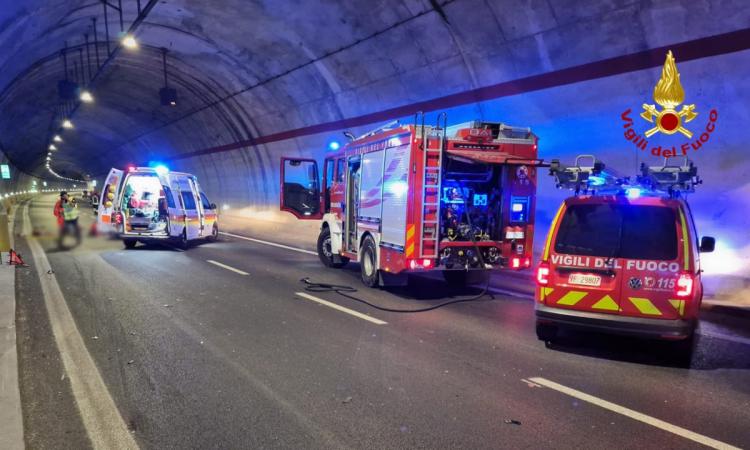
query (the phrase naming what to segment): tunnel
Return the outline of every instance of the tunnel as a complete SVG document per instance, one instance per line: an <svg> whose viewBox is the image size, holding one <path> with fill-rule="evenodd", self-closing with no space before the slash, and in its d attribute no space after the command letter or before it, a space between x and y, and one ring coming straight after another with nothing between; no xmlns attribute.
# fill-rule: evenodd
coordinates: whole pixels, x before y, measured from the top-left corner
<svg viewBox="0 0 750 450"><path fill-rule="evenodd" d="M303 220L281 209L284 158L315 161L321 178L325 161L355 138L377 130L432 124L490 123L527 130L535 137L533 216L525 270L491 276L490 287L528 299L548 288L535 285L539 263L545 263L561 202L575 195L548 172L553 160L570 168L578 155L590 155L632 182L643 169L691 161L700 179L688 197L691 224L683 224L679 246L704 236L715 237L715 248L693 259L710 317L726 310L737 321L750 310L750 163L746 142L750 117L750 4L741 0L598 1L578 0L353 0L346 1L234 0L0 0L0 8L0 191L20 255L35 271L76 275L55 265L75 264L84 281L60 293L105 302L111 296L100 280L131 276L170 281L152 290L153 304L134 294L140 306L174 314L192 300L173 290L168 267L205 279L224 266L259 285L288 283L270 272L290 265L325 283L341 284L283 252L292 247L302 259L320 253L321 220ZM203 329L227 320L227 331L253 340L252 328L263 334L258 355L288 357L298 335L278 335L299 314L268 313L275 326L250 318L248 328L206 306L205 319L175 318L175 336L196 341L179 357L161 355L175 338L162 336L158 351L141 342L141 351L170 362L137 374L127 373L140 358L115 356L124 368L118 375L106 351L94 348L90 336L116 342L138 332L77 315L100 310L86 302L69 307L103 381L105 397L86 410L76 392L96 392L96 386L74 385L62 394L80 412L70 442L72 447L140 446L146 448L369 447L555 447L554 441L511 432L529 428L548 431L536 409L544 400L507 400L525 419L516 425L510 411L493 419L477 418L483 437L505 436L500 443L469 436L473 406L491 407L477 390L495 388L489 378L464 389L475 405L458 400L459 425L450 433L445 418L431 420L429 395L391 365L408 364L395 356L368 359L363 352L378 351L379 333L353 329L363 354L326 337L320 343L349 354L339 374L308 359L309 369L330 380L332 404L321 404L302 387L276 387L277 378L294 364L269 365L256 373L232 352L245 352L220 331ZM110 170L157 166L196 176L207 206L216 207L218 243L266 246L246 268L209 256L209 269L170 259L184 257L134 250L126 258L153 258L148 275L116 262L124 250L110 242L89 247L114 270L90 269L101 261L81 252L52 254L43 269L26 239L54 240L53 206L61 191L91 191L105 204ZM29 339L49 339L53 333L39 334L19 324L19 360L26 447L43 449L56 435L35 434L42 420L64 421L61 417L35 416L31 391L58 379L27 380L36 363L20 350L34 351ZM513 302L506 310L477 311L431 344L436 354L413 356L417 374L436 383L438 347L452 338L466 339L473 322L504 313L510 334L517 335L523 307ZM647 106L656 104L655 89L664 78L671 57L684 95L674 108L681 129L658 132ZM420 412L418 421L403 416L366 423L367 410L387 412L367 386L350 394L358 377L414 397L404 410ZM635 364L634 373L656 364L659 379L677 370L633 357L621 341L611 344L628 357L601 357L601 347L560 354L602 365L602 377L615 376L616 364ZM159 437L172 414L189 415L190 407L238 407L231 395L257 403L271 418L243 408L231 419L181 419L178 433ZM750 347L742 324L727 332L723 324L704 327L732 340L717 366L746 378L748 367L737 361ZM750 436L736 424L723 428L702 427L692 419L680 423L686 430L699 429L700 443L746 445ZM697 402L714 414L748 418L735 404L711 405L698 379L679 384L675 408L688 410L686 398L698 389ZM127 428L123 438L97 438L88 415L103 414L109 403ZM580 399L582 392L528 374L516 389L541 388L552 402ZM15 272L16 302L55 291L44 280ZM217 395L203 398L204 387L189 379L194 367L217 357L226 373L207 368L199 376L216 382ZM685 432L657 434L650 423L648 447L682 445ZM426 340L431 317L415 315L403 339ZM618 425L612 445L636 445L622 437L649 420ZM177 388L163 381L165 367L174 369L183 383ZM226 284L216 288L216 302L243 289ZM587 390L582 374L557 380ZM257 424L258 435L243 441L242 425ZM612 402L628 404L623 386L611 392ZM297 373L289 383L316 382L314 375ZM580 438L579 445L603 446L606 441ZM232 299L234 309L248 315L249 305ZM672 417L671 413L643 406L655 417ZM148 323L154 319L142 311L130 315ZM339 411L356 408L351 424ZM439 371L448 378L455 370L471 372L454 366ZM156 398L179 403L173 408L158 405ZM322 419L309 415L314 406L323 408ZM244 385L250 391L222 387L221 383ZM392 338L390 351L398 355L398 339ZM75 363L61 356L58 369ZM457 400L464 391L451 379ZM150 387L163 397L138 393ZM379 304L377 295L368 292L367 302ZM749 394L745 386L736 393L746 401ZM116 318L119 305L105 307ZM190 356L210 349L212 357ZM404 307L387 299L389 309ZM567 436L560 447L574 446ZM27 225L24 207L32 211Z"/></svg>

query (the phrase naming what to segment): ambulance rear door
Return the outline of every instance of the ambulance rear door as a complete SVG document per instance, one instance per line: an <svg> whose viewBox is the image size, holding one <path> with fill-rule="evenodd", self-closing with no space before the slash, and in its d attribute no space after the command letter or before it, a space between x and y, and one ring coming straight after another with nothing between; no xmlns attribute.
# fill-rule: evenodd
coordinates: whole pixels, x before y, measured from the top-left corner
<svg viewBox="0 0 750 450"><path fill-rule="evenodd" d="M550 267L548 285L541 288L542 299L547 306L590 312L617 314L620 308L621 288L620 284L622 261L616 257L620 241L617 231L622 220L621 213L615 203L599 201L586 202L577 198L567 200L556 216L551 233L551 241L546 250Z"/></svg>
<svg viewBox="0 0 750 450"><path fill-rule="evenodd" d="M184 227L186 234L188 240L200 238L201 224L200 214L198 208L198 201L194 192L194 186L191 179L188 175L180 175L174 177L174 183L177 187L176 192L179 197L180 204L183 210Z"/></svg>
<svg viewBox="0 0 750 450"><path fill-rule="evenodd" d="M685 311L685 302L691 299L676 295L677 289L677 281L682 271L688 269L681 261L689 261L689 245L683 247L679 242L689 242L689 236L682 236L683 230L678 209L670 206L646 205L625 206L623 215L622 246L620 253L623 258L623 266L620 281L622 294L621 307L621 314L634 317L645 317L659 319L677 319L683 316ZM683 231L687 234L687 225Z"/></svg>
<svg viewBox="0 0 750 450"><path fill-rule="evenodd" d="M116 230L111 223L111 216L115 209L116 204L120 191L120 187L123 177L123 171L118 169L112 168L109 173L104 183L97 213L97 226L99 232L112 232Z"/></svg>

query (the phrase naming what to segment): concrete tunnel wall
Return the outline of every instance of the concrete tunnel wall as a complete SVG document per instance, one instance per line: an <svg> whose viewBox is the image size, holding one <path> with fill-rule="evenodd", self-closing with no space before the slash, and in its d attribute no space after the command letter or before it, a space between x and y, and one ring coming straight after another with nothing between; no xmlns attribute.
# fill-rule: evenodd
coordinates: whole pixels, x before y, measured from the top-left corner
<svg viewBox="0 0 750 450"><path fill-rule="evenodd" d="M750 21L750 8L745 1L504 1L460 0L441 2L441 12L422 0L299 4L295 2L189 2L182 0L156 5L137 33L143 49L139 54L121 54L100 80L96 105L76 111L77 134L69 138L73 152L61 156L66 168L96 175L129 162L169 161L171 168L195 173L214 203L232 207L222 215L248 230L276 228L282 241L292 237L314 243L317 224L297 222L292 216L278 212L278 160L281 155L310 155L322 161L329 140L344 141L339 130L237 148L229 151L184 158L178 156L286 131L355 117L504 82L664 46L744 29ZM718 237L717 253L704 256L708 292L739 297L750 293L750 234L746 232L750 166L745 147L750 89L744 78L750 67L750 54L744 50L684 62L675 54L686 96L685 103L695 103L699 117L687 127L699 135L714 107L720 117L708 143L690 155L706 182L691 199L700 233ZM476 118L530 127L540 136L540 157L571 161L578 153L593 153L622 172L633 174L639 160L655 164L659 160L624 140L621 113L629 108L639 134L648 127L638 116L641 103L653 103L652 94L665 55L660 55L651 68L510 96L455 105L447 110L451 124ZM541 245L554 210L567 193L556 191L550 178L540 175L536 244ZM160 110L153 95L161 85L159 46L169 47L169 70L181 98L177 111ZM23 78L0 103L30 95L39 103L48 95ZM84 2L75 2L66 17L73 23L91 13ZM49 119L24 110L13 117L27 117L42 135ZM42 64L30 78L50 81L60 77L57 70ZM689 141L678 137L656 135L648 143L672 147ZM40 156L21 158L22 151L11 148L8 153L32 165ZM351 129L357 135L381 124L375 121ZM7 133L12 124L0 117L0 131ZM48 52L38 51L28 62Z"/></svg>

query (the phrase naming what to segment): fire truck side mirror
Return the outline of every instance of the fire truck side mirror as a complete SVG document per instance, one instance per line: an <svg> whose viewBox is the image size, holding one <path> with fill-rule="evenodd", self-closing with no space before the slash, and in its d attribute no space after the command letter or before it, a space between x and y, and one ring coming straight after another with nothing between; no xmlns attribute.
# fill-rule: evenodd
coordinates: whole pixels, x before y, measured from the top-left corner
<svg viewBox="0 0 750 450"><path fill-rule="evenodd" d="M708 236L704 236L701 240L699 251L702 253L709 253L714 251L715 247L715 239L712 237Z"/></svg>

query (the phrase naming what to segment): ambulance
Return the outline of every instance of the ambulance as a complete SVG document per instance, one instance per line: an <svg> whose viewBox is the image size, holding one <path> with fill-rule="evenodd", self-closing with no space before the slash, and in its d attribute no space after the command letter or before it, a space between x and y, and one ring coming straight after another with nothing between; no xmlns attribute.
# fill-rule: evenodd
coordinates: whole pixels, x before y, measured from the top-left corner
<svg viewBox="0 0 750 450"><path fill-rule="evenodd" d="M112 168L103 186L97 217L98 227L100 232L113 234L122 240L126 248L133 249L138 242L171 241L186 249L190 242L199 239L216 240L219 232L217 208L201 189L195 176L187 173L172 172L162 165L155 167L130 167L125 171Z"/></svg>
<svg viewBox="0 0 750 450"><path fill-rule="evenodd" d="M554 217L536 274L537 287L535 296L536 330L539 339L550 343L555 339L560 328L577 328L679 341L685 350L690 351L702 299L700 253L713 251L715 242L712 237L704 237L698 242L696 229L686 197L700 181L696 167L686 158L681 166L668 165L668 159L662 166L648 167L642 164L641 173L635 180L616 176L590 154L577 157L575 166L566 167L553 159L550 170L560 188L571 188L575 194L564 201Z"/></svg>

